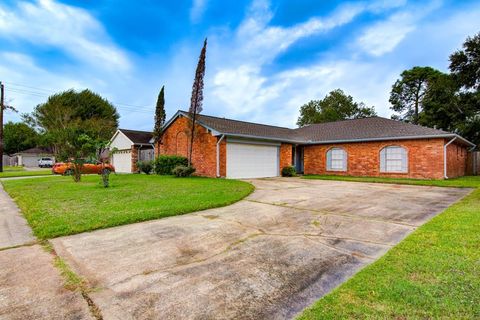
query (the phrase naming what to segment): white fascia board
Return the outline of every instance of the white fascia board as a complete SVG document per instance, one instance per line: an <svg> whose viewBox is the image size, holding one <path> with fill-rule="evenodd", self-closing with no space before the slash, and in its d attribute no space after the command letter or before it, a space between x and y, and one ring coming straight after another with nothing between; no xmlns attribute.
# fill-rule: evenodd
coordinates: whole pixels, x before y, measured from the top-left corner
<svg viewBox="0 0 480 320"><path fill-rule="evenodd" d="M459 135L453 134L445 134L441 135L427 135L413 136L391 137L372 138L358 139L347 139L341 140L319 141L308 141L303 144L309 145L320 144L327 144L350 143L366 142L377 141L401 140L407 140L411 139L413 140L424 139L447 138L451 138ZM468 144L473 145L472 143L465 139L461 138L464 142Z"/></svg>

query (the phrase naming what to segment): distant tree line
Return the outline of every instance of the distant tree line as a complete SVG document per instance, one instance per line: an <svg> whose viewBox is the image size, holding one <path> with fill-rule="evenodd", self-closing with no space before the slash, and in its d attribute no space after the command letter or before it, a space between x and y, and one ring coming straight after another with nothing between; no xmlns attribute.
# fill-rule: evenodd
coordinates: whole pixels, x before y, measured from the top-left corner
<svg viewBox="0 0 480 320"><path fill-rule="evenodd" d="M476 144L480 144L480 32L473 37L468 37L464 43L462 49L456 51L450 55L449 73L444 73L430 67L414 67L403 72L392 88L390 99L392 110L397 113L392 117L400 120L457 133Z"/></svg>

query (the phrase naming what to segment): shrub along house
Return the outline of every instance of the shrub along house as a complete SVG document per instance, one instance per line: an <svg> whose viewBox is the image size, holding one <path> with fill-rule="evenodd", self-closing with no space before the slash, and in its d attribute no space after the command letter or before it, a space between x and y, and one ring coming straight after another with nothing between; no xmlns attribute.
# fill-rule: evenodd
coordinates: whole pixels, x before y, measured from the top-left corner
<svg viewBox="0 0 480 320"><path fill-rule="evenodd" d="M310 125L295 129L253 123L203 115L198 115L192 155L192 162L199 175L213 177L242 178L273 177L279 175L282 167L294 165L297 171L307 174L322 174L440 179L465 175L468 150L475 148L474 144L456 134L379 117L374 117ZM187 156L189 140L189 112L179 111L165 124L162 143L156 145L156 154L178 155Z"/></svg>
<svg viewBox="0 0 480 320"><path fill-rule="evenodd" d="M148 161L154 159L154 145L150 141L152 138L152 132L122 129L118 129L110 140L110 149L116 149L116 151L112 154L110 162L114 165L116 172L123 173L130 173L137 172L137 161Z"/></svg>

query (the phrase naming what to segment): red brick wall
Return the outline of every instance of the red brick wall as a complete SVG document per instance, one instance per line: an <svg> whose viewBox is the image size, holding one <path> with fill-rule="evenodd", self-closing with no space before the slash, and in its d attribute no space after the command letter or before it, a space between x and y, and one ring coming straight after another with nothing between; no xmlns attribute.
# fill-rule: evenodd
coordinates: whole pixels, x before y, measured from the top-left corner
<svg viewBox="0 0 480 320"><path fill-rule="evenodd" d="M466 147L455 143L451 143L451 144L447 146L447 174L448 178L452 178L466 175L467 156L468 152ZM444 142L448 143L448 139Z"/></svg>
<svg viewBox="0 0 480 320"><path fill-rule="evenodd" d="M304 153L304 170L305 174L330 174L341 175L364 176L404 177L413 178L422 178L443 179L443 151L444 139L423 139L421 140L402 140L382 142L368 142L344 144L337 144L305 146ZM380 173L380 151L383 147L391 145L401 146L407 149L408 155L408 173ZM347 172L329 171L326 170L326 153L328 149L335 146L344 148L348 155L347 166Z"/></svg>
<svg viewBox="0 0 480 320"><path fill-rule="evenodd" d="M280 147L280 172L284 167L293 165L292 164L292 145L290 144L286 144L282 143Z"/></svg>
<svg viewBox="0 0 480 320"><path fill-rule="evenodd" d="M204 127L197 125L196 128L196 135L194 140L192 156L192 163L196 170L196 175L216 177L216 149L217 137L211 135ZM181 116L170 125L164 133L162 140L162 144L160 146L156 145L157 154L176 155L181 155L187 157L189 150L190 139L189 126L189 122L185 117ZM224 162L221 168L221 172L226 170L225 163L225 159L220 159ZM225 142L222 141L221 148L225 149Z"/></svg>
<svg viewBox="0 0 480 320"><path fill-rule="evenodd" d="M221 141L220 146L220 176L222 177L226 177L226 155L227 153L226 148L227 142L227 138L225 138Z"/></svg>
<svg viewBox="0 0 480 320"><path fill-rule="evenodd" d="M137 173L138 171L137 165L138 159L138 147L134 145L132 145L131 150L131 172L133 173Z"/></svg>

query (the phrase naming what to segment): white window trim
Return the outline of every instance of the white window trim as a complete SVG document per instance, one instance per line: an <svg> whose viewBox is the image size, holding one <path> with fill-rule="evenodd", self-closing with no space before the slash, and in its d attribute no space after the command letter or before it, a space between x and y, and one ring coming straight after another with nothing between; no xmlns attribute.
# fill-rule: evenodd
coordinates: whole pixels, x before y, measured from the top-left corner
<svg viewBox="0 0 480 320"><path fill-rule="evenodd" d="M343 148L339 147L334 147L329 149L328 149L326 153L326 171L333 172L346 172L348 169L348 155L347 151ZM339 150L343 151L343 156L342 160L343 164L342 168L338 169L339 168L332 168L331 165L328 160L329 158L329 152L331 158L332 153L333 150Z"/></svg>
<svg viewBox="0 0 480 320"><path fill-rule="evenodd" d="M380 173L385 173L406 174L409 173L409 158L408 149L402 146L398 145L390 145L383 147L380 151L380 155L379 159L380 165ZM405 161L406 163L405 170L387 170L387 160L386 155L387 157L386 150L389 148L401 148L405 153ZM382 166L382 155L381 157L382 152L385 152L385 162ZM399 161L403 162L403 158ZM383 166L383 171L382 169Z"/></svg>

